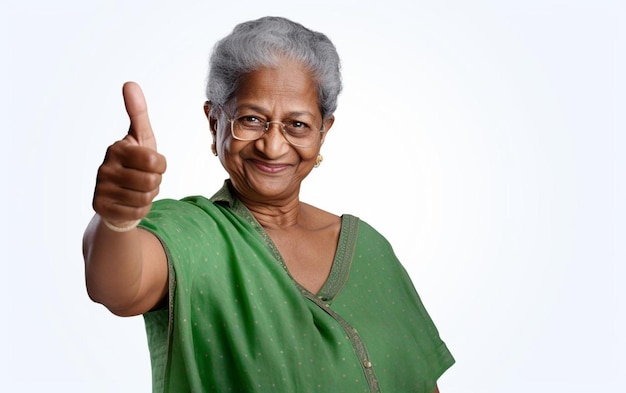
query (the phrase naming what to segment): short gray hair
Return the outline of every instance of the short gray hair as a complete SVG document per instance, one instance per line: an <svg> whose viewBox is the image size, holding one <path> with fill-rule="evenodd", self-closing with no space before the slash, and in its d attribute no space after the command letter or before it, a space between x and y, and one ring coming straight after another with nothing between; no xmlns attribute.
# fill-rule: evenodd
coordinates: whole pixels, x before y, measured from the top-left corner
<svg viewBox="0 0 626 393"><path fill-rule="evenodd" d="M342 87L340 68L340 60L334 45L326 35L311 30L299 24L282 17L266 17L236 25L232 33L216 43L211 56L206 91L207 100L211 101L213 109L222 108L234 95L242 75L264 67L271 67L277 65L281 59L287 58L301 62L310 70L317 84L319 107L324 121L332 116L337 107L337 99Z"/></svg>

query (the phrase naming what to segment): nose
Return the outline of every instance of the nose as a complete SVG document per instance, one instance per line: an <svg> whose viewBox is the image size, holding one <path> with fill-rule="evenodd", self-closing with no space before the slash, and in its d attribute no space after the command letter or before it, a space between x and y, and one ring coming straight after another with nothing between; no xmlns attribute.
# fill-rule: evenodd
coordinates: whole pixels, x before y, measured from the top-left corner
<svg viewBox="0 0 626 393"><path fill-rule="evenodd" d="M290 145L285 137L282 123L277 121L272 121L267 123L267 127L266 131L261 138L257 139L257 148L265 153L269 157L277 157L283 154L287 149L288 151Z"/></svg>

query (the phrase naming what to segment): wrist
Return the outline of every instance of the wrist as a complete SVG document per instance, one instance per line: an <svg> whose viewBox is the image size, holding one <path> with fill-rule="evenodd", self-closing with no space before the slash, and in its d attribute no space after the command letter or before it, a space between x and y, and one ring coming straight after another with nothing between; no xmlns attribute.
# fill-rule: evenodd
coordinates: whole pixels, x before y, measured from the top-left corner
<svg viewBox="0 0 626 393"><path fill-rule="evenodd" d="M101 218L101 220L107 228L115 232L121 233L130 231L135 228L137 227L141 220L137 220L125 223L122 225L118 225L114 224L103 218Z"/></svg>

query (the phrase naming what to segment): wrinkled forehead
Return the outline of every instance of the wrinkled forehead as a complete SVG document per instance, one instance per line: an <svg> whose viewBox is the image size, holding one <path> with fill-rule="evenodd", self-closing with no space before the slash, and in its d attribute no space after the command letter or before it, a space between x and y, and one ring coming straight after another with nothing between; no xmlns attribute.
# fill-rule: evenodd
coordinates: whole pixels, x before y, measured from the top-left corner
<svg viewBox="0 0 626 393"><path fill-rule="evenodd" d="M311 71L300 62L284 60L275 66L267 66L245 73L239 78L237 87L233 95L223 108L230 113L244 107L251 108L263 112L271 111L306 112L316 117L321 116L321 112L319 103L317 82Z"/></svg>

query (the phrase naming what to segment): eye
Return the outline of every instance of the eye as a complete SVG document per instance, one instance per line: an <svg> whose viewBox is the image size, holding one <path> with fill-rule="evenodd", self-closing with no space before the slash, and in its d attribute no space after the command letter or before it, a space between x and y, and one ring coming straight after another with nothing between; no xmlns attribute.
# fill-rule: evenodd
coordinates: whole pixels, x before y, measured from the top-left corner
<svg viewBox="0 0 626 393"><path fill-rule="evenodd" d="M253 115L245 115L237 118L237 122L239 126L245 128L245 129L258 130L262 131L265 128L266 120L260 117Z"/></svg>
<svg viewBox="0 0 626 393"><path fill-rule="evenodd" d="M285 125L289 133L306 133L311 129L309 125L306 123L301 121L293 120L285 122Z"/></svg>
<svg viewBox="0 0 626 393"><path fill-rule="evenodd" d="M247 116L241 116L239 119L240 122L245 123L261 123L261 119L258 118L258 117L251 115Z"/></svg>

